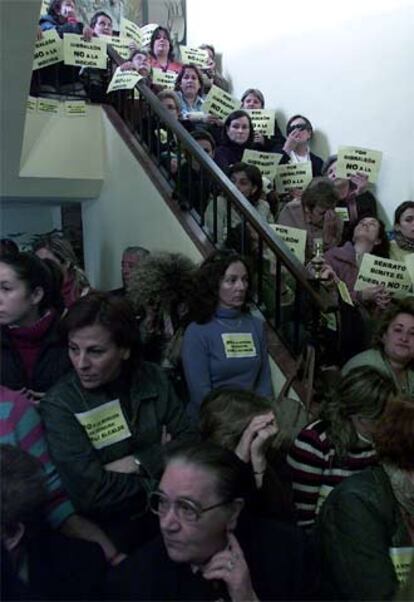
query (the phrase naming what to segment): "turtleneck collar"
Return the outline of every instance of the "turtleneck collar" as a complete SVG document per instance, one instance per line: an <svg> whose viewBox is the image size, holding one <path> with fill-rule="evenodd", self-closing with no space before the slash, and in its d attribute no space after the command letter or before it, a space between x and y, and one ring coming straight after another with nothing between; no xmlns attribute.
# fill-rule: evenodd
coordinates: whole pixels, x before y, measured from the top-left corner
<svg viewBox="0 0 414 602"><path fill-rule="evenodd" d="M215 316L222 319L236 319L240 317L242 313L240 309L232 308L228 308L218 307L215 312Z"/></svg>
<svg viewBox="0 0 414 602"><path fill-rule="evenodd" d="M8 331L10 335L15 341L19 340L23 342L24 341L28 344L37 344L37 342L45 337L56 317L56 312L54 309L50 309L38 320L32 326L9 326Z"/></svg>

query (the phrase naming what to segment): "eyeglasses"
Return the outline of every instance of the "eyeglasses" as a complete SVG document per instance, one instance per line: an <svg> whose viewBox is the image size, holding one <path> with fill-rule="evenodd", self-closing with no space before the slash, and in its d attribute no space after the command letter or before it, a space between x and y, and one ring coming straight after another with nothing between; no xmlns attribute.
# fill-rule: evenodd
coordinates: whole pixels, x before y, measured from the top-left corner
<svg viewBox="0 0 414 602"><path fill-rule="evenodd" d="M209 511L218 507L226 505L230 503L230 501L221 502L205 508L201 507L196 503L190 500L183 498L179 498L175 500L171 500L165 495L158 491L150 493L149 498L149 509L155 514L159 516L165 516L172 507L175 514L178 519L184 522L197 522L205 512Z"/></svg>
<svg viewBox="0 0 414 602"><path fill-rule="evenodd" d="M301 130L301 131L305 130L309 130L309 126L306 124L299 124L295 125L290 125L288 128L287 132L288 134L295 130Z"/></svg>

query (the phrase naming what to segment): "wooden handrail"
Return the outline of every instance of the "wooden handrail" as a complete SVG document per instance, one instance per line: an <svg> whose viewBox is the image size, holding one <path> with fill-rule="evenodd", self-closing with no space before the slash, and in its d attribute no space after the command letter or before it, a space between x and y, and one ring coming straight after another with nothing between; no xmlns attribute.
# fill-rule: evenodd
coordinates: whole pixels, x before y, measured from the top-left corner
<svg viewBox="0 0 414 602"><path fill-rule="evenodd" d="M174 119L159 101L157 97L147 85L139 81L135 86L151 108L162 120L197 161L208 172L210 177L218 184L220 189L224 189L228 198L240 214L244 215L249 224L275 255L309 296L320 311L325 312L332 310L332 299L327 295L323 295L323 289L317 291L310 282L305 268L294 255L283 241L279 239L267 223L258 219L256 210L217 165L191 136L178 120ZM116 65L121 66L125 60L108 44L108 55Z"/></svg>

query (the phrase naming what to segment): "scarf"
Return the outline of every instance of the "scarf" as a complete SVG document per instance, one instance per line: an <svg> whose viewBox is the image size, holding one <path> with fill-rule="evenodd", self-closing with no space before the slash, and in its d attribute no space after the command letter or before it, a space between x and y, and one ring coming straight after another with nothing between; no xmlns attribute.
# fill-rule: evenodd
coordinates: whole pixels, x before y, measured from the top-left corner
<svg viewBox="0 0 414 602"><path fill-rule="evenodd" d="M398 231L394 232L395 236L395 240L398 246L399 247L403 250L414 252L414 240L409 238L405 236L400 232Z"/></svg>

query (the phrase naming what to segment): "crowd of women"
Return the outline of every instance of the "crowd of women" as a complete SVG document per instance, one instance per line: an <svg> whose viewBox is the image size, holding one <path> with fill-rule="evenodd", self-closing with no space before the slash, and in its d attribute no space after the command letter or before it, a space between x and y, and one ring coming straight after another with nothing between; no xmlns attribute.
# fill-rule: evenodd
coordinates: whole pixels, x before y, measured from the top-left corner
<svg viewBox="0 0 414 602"><path fill-rule="evenodd" d="M335 291L338 281L347 284L353 304L340 309L358 335L343 342L334 385L317 394L317 416L287 443L284 424L278 413L263 319L251 309L253 279L249 259L233 250L218 249L198 266L182 255L130 247L123 254L123 289L107 292L92 289L69 242L57 233L39 238L30 252L22 252L11 241L2 241L0 260L0 315L2 359L0 418L2 593L5 600L112 600L355 600L410 599L412 592L399 588L410 572L414 548L414 297L392 298L382 285L355 291L357 273L364 253L403 258L414 246L414 202L405 202L396 209L393 241L389 241L364 177L336 178L334 157L325 164L309 150L313 129L308 119L297 114L289 120L285 139L277 126L271 138L255 133L247 110L265 105L261 91L249 88L242 97L242 109L229 115L223 124L201 112L204 85L226 85L214 65L214 48L206 46L211 61L206 72L175 62L168 30L159 26L152 35L150 54L134 47L129 63L149 78L152 67L178 72L176 93L161 91L160 102L181 120L263 217L307 230L309 271L315 270L312 240L322 237L324 248L323 264L318 266L328 290ZM284 162L311 161L314 178L304 192L296 190L280 211L264 196L261 173L241 161L245 147L281 153ZM53 0L39 27L74 28L88 36L112 33L108 15L96 14L90 28L78 25L74 0ZM345 206L349 218L345 225L334 210ZM223 232L223 240L237 241L237 230ZM208 211L209 189L197 211Z"/></svg>

